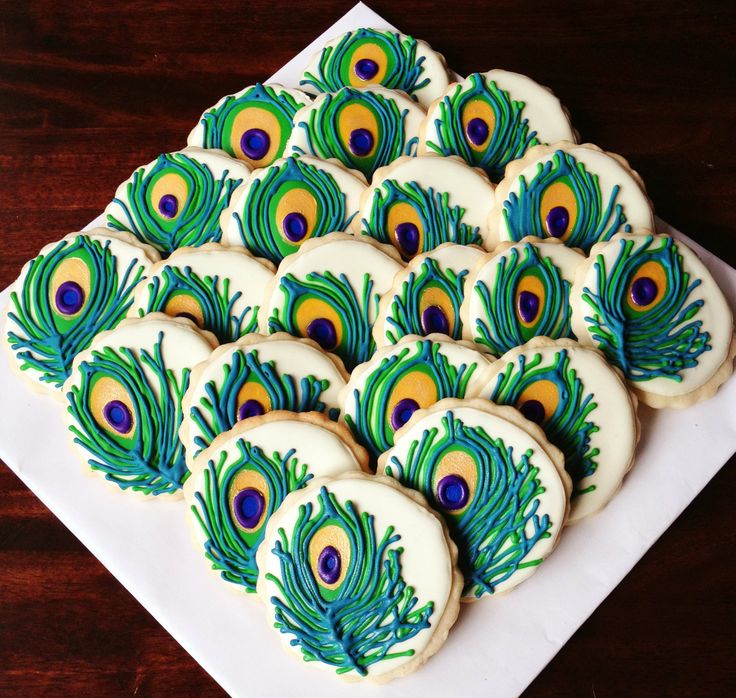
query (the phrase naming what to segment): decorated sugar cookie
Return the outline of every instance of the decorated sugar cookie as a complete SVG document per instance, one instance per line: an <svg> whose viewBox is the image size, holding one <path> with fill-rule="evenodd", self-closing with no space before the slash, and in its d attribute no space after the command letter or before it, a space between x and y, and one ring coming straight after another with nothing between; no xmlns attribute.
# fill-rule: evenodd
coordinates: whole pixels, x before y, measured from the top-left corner
<svg viewBox="0 0 736 698"><path fill-rule="evenodd" d="M234 192L230 206L222 215L223 241L230 245L242 245L255 254L278 264L284 257L297 251L306 240L346 229L358 212L361 194L366 186L365 178L357 170L348 170L335 161L329 162L306 156L292 156L275 161L270 167L254 171L249 179Z"/></svg>
<svg viewBox="0 0 736 698"><path fill-rule="evenodd" d="M581 253L555 240L543 241L529 236L517 244L505 243L486 256L470 275L467 282L464 304L461 309L464 337L481 345L493 355L498 356L536 336L546 336L553 339L571 336L570 290L578 267L586 259Z"/></svg>
<svg viewBox="0 0 736 698"><path fill-rule="evenodd" d="M198 123L188 136L187 145L210 149L218 149L246 163L252 168L266 167L283 154L292 128L292 120L298 110L311 102L311 97L299 90L286 88L280 85L255 83L233 95L225 96L215 105L204 112Z"/></svg>
<svg viewBox="0 0 736 698"><path fill-rule="evenodd" d="M205 361L194 368L190 384L183 401L183 419L180 436L187 450L187 460L190 465L199 452L211 444L217 435L229 430L240 421L278 410L297 412L319 411L336 420L339 415L340 393L348 378L341 361L334 355L323 352L317 344L308 339L298 339L282 332L268 337L256 334L247 335L233 343L218 347Z"/></svg>
<svg viewBox="0 0 736 698"><path fill-rule="evenodd" d="M40 389L56 393L68 377L75 355L89 346L97 333L114 327L124 318L133 301L135 287L149 274L154 263L160 259L158 252L130 235L118 234L103 228L95 228L88 231L73 233L56 242L46 245L35 258L26 263L11 289L3 342L8 350L12 365Z"/></svg>
<svg viewBox="0 0 736 698"><path fill-rule="evenodd" d="M367 454L351 437L349 430L318 413L299 413L276 411L237 424L233 429L219 436L209 448L198 456L184 488L189 518L199 545L214 570L225 580L242 586L247 593L255 593L258 575L256 552L263 538L268 520L289 493L305 486L313 479L367 468Z"/></svg>
<svg viewBox="0 0 736 698"><path fill-rule="evenodd" d="M529 148L540 143L550 143L562 140L575 141L576 136L566 111L551 91L525 76L502 70L492 70L485 73L474 73L458 83L451 84L443 95L430 106L420 132L419 154L436 153L443 155L458 155L471 165L483 168L495 182L500 180L508 163L523 156Z"/></svg>
<svg viewBox="0 0 736 698"><path fill-rule="evenodd" d="M322 159L335 158L350 168L358 170L370 178L375 170L404 155L415 155L420 125L424 116L424 110L405 94L380 87L362 88L345 87L334 93L324 93L317 97L313 103L299 110L294 118L294 127L285 152L289 154L310 154Z"/></svg>
<svg viewBox="0 0 736 698"><path fill-rule="evenodd" d="M587 263L580 267L572 292L573 329L581 342L601 349L611 363L619 367L642 401L653 407L684 407L712 396L733 371L733 360L736 349L733 333L733 316L727 301L706 267L685 244L669 236L643 232L638 234L618 234L608 242L594 246Z"/></svg>
<svg viewBox="0 0 736 698"><path fill-rule="evenodd" d="M506 241L517 241L528 235L544 238L552 237L588 252L594 243L609 239L618 232L653 228L653 211L640 177L621 156L605 152L591 144L578 145L564 142L530 148L523 158L511 163L497 189L495 204L488 221L491 245Z"/></svg>
<svg viewBox="0 0 736 698"><path fill-rule="evenodd" d="M565 457L565 467L573 482L571 521L579 520L602 509L620 488L624 476L632 465L639 432L639 424L636 412L636 400L628 390L619 372L608 364L602 354L568 339L553 340L543 337L537 337L505 354L485 371L480 381L481 387L471 395L486 398L497 404L514 406L528 419L542 427L549 441L562 451Z"/></svg>
<svg viewBox="0 0 736 698"><path fill-rule="evenodd" d="M160 155L156 160L138 169L118 187L113 200L106 208L105 215L108 227L133 233L140 240L153 246L165 255L183 246L200 246L208 242L219 242L222 235L219 218L222 212L229 204L233 190L250 175L250 168L244 163L226 156L224 152L191 147L178 152Z"/></svg>
<svg viewBox="0 0 736 698"><path fill-rule="evenodd" d="M71 374L63 388L68 402L65 418L72 439L82 458L91 468L122 489L149 495L177 494L188 474L183 446L178 437L182 411L182 397L188 386L192 366L208 357L216 343L212 335L199 331L191 321L155 313L144 318L124 320L117 328L97 335L90 348L75 358Z"/></svg>
<svg viewBox="0 0 736 698"><path fill-rule="evenodd" d="M378 85L403 91L426 107L443 93L448 85L448 73L444 59L425 42L391 30L363 28L347 32L329 41L312 59L300 81L300 87L314 93L335 92L344 86L359 87Z"/></svg>
<svg viewBox="0 0 736 698"><path fill-rule="evenodd" d="M488 363L487 357L467 344L453 341L443 335L436 334L423 338L408 335L395 345L379 349L367 362L355 368L341 396L342 416L360 443L366 447L374 459L393 445L395 432L408 422L415 411L428 407L444 398L474 395L481 386L481 376Z"/></svg>
<svg viewBox="0 0 736 698"><path fill-rule="evenodd" d="M366 234L382 242L393 244L405 260L419 253L429 251L446 242L483 245L487 237L487 220L494 201L493 187L481 171L468 166L458 158L425 156L402 158L376 172L370 186L362 196L360 214L353 220L353 232Z"/></svg>
<svg viewBox="0 0 736 698"><path fill-rule="evenodd" d="M403 266L392 247L378 243L370 238L342 233L333 233L325 237L307 241L298 252L283 261L271 286L270 298L261 314L260 328L264 332L287 332L292 335L311 338L325 350L337 354L345 363L348 370L369 358L375 349L371 331L377 316L380 297L390 289L395 275Z"/></svg>
<svg viewBox="0 0 736 698"><path fill-rule="evenodd" d="M415 257L407 266L396 275L392 288L380 300L378 318L372 330L377 347L394 344L407 335L424 335L439 333L458 339L462 337L462 324L460 318L460 310L468 275L483 257L483 250L475 246L446 243L431 251Z"/></svg>
<svg viewBox="0 0 736 698"><path fill-rule="evenodd" d="M404 485L421 492L433 508L444 516L459 552L459 565L465 579L463 596L467 601L510 590L532 574L555 547L566 521L569 507L570 481L565 471L563 454L547 441L542 430L509 407L499 407L485 400L447 399L417 413L397 434L394 446L379 459L378 473L394 477Z"/></svg>
<svg viewBox="0 0 736 698"><path fill-rule="evenodd" d="M259 574L257 592L266 606L268 622L281 637L284 649L312 666L346 679L384 682L415 671L442 646L458 614L462 578L456 567L457 551L440 516L427 507L422 495L402 487L393 479L348 472L333 479L316 479L304 489L290 494L270 520L257 555Z"/></svg>
<svg viewBox="0 0 736 698"><path fill-rule="evenodd" d="M221 343L234 341L242 335L257 331L259 310L263 302L266 288L274 275L272 265L253 257L241 248L228 248L216 243L210 243L198 248L182 248L154 267L145 283L139 285L136 291L135 301L129 312L130 317L141 317L149 313L160 311L174 317L185 317L191 320L200 328L212 332Z"/></svg>

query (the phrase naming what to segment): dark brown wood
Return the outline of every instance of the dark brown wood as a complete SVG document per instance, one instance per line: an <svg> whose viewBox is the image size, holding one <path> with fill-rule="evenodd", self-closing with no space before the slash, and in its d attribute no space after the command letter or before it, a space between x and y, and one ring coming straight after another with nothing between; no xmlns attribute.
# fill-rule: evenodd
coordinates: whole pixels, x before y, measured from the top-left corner
<svg viewBox="0 0 736 698"><path fill-rule="evenodd" d="M118 183L159 152L180 148L202 110L221 96L271 74L349 8L351 3L311 0L307 3L241 2L120 2L3 2L0 9L0 285L5 287L42 245L84 225L104 208ZM643 176L660 215L732 264L736 263L736 196L733 138L736 110L734 38L736 7L732 1L644 3L639 0L606 3L544 2L385 2L372 3L377 11L406 31L429 41L459 73L501 67L525 73L554 88L571 112L584 139L626 156ZM215 683L4 465L0 469L0 695L222 695ZM733 695L736 690L734 662L734 537L732 493L736 490L733 459L617 588L530 687L528 695ZM479 686L478 695L492 695L492 685Z"/></svg>

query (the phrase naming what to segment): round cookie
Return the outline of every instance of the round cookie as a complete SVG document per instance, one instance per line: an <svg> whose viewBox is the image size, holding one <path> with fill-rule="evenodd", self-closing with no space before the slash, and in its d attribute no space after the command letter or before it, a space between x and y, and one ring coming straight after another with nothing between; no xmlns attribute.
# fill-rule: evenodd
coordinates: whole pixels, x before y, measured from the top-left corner
<svg viewBox="0 0 736 698"><path fill-rule="evenodd" d="M458 615L462 578L456 567L457 551L440 516L427 507L422 495L402 487L393 479L348 472L333 479L314 480L307 488L290 494L268 524L265 537L256 559L261 571L256 592L266 605L268 623L280 634L283 648L294 656L347 680L385 682L416 670L441 647Z"/></svg>
<svg viewBox="0 0 736 698"><path fill-rule="evenodd" d="M608 242L595 245L587 262L580 267L571 294L573 330L582 343L601 349L611 363L619 367L641 400L651 407L684 407L712 396L733 371L733 360L736 348L733 331L733 316L728 303L709 271L693 251L683 243L667 235L656 235L645 231L635 234L617 234Z"/></svg>
<svg viewBox="0 0 736 698"><path fill-rule="evenodd" d="M217 348L206 360L194 367L189 386L182 403L183 419L179 437L186 448L187 463L191 466L198 453L211 444L218 434L228 431L241 420L252 418L277 410L300 412L321 411L336 420L339 415L340 394L349 377L338 357L323 352L317 344L308 339L298 339L283 332L266 337L258 334L246 335L235 342Z"/></svg>
<svg viewBox="0 0 736 698"><path fill-rule="evenodd" d="M370 178L375 170L390 163L402 155L416 155L419 130L425 111L405 94L380 87L362 88L345 87L334 93L324 93L318 96L313 103L299 110L294 118L294 128L285 149L286 154L310 154L322 159L336 158L346 166L358 170Z"/></svg>
<svg viewBox="0 0 736 698"><path fill-rule="evenodd" d="M458 546L459 566L465 577L463 600L475 600L483 596L508 591L531 575L556 546L568 515L571 484L566 472L562 453L548 442L539 427L525 419L513 408L494 405L486 400L446 399L425 410L416 412L408 424L397 432L394 446L380 457L377 473L394 477L404 485L420 491L431 506L444 516L453 539Z"/></svg>
<svg viewBox="0 0 736 698"><path fill-rule="evenodd" d="M299 252L282 261L268 295L269 299L262 310L260 324L262 333L284 331L295 336L310 337L324 349L340 356L349 371L370 357L375 347L371 331L377 316L380 297L390 289L395 275L403 266L398 255L391 246L381 244L365 236L355 236L343 233L333 233L322 238L306 241Z"/></svg>
<svg viewBox="0 0 736 698"><path fill-rule="evenodd" d="M498 356L536 336L546 336L553 339L571 337L570 291L577 269L585 260L584 255L556 240L542 240L528 236L518 243L503 243L492 253L485 256L468 277L464 302L461 311L464 338L476 342L493 355Z"/></svg>
<svg viewBox="0 0 736 698"><path fill-rule="evenodd" d="M154 266L145 282L137 287L134 302L129 312L130 317L141 317L149 313L161 311L172 317L187 317L200 328L212 332L221 343L234 341L243 335L257 330L259 309L263 302L266 287L274 275L274 267L268 262L254 258L242 248L229 248L216 243L208 243L204 246L182 248L176 251L167 259Z"/></svg>
<svg viewBox="0 0 736 698"><path fill-rule="evenodd" d="M365 178L357 170L348 170L336 161L324 161L308 156L293 156L276 161L268 167L254 171L249 179L234 192L229 208L224 211L220 220L225 244L244 246L254 254L278 264L284 257L297 251L306 240L333 232L346 230L358 211L360 204L360 197L366 186Z"/></svg>
<svg viewBox="0 0 736 698"><path fill-rule="evenodd" d="M435 152L444 155L458 155L471 165L483 168L494 182L500 180L508 163L523 156L527 149L540 143L550 143L562 140L577 141L576 134L570 123L569 115L551 91L525 76L502 70L492 70L485 73L473 73L460 82L451 84L442 96L429 107L419 137L419 154Z"/></svg>
<svg viewBox="0 0 736 698"><path fill-rule="evenodd" d="M360 215L353 220L352 227L354 232L368 235L382 242L393 244L405 260L423 252L427 252L446 242L481 245L486 241L488 216L494 202L493 187L484 174L455 157L430 156L402 157L375 173L370 186L361 197Z"/></svg>
<svg viewBox="0 0 736 698"><path fill-rule="evenodd" d="M299 90L286 88L280 85L255 83L232 95L225 96L212 107L206 110L188 137L187 142L189 146L221 150L245 163L251 168L261 168L269 165L284 153L286 144L292 129L292 120L298 110L311 102L311 97Z"/></svg>
<svg viewBox="0 0 736 698"><path fill-rule="evenodd" d="M323 48L313 56L300 81L300 86L312 93L336 92L342 87L365 87L371 85L381 85L390 89L401 90L426 107L443 93L449 82L447 68L443 57L437 53L425 42L392 30L363 28L347 32L327 42Z"/></svg>
<svg viewBox="0 0 736 698"><path fill-rule="evenodd" d="M263 538L268 520L289 493L302 488L315 478L330 477L345 472L367 469L368 453L354 442L347 428L331 421L319 413L296 413L285 411L275 411L238 423L233 429L218 436L212 444L197 457L184 489L189 521L196 537L197 545L222 579L242 586L247 593L255 593L258 575L256 552Z"/></svg>
<svg viewBox="0 0 736 698"><path fill-rule="evenodd" d="M351 429L359 442L366 447L374 459L393 445L395 432L403 426L418 409L426 408L444 398L453 397L460 398L475 394L483 384L480 380L489 359L468 344L454 341L443 335L435 334L424 338L409 335L394 345L380 349L366 362L355 369L341 395L342 417Z"/></svg>
<svg viewBox="0 0 736 698"><path fill-rule="evenodd" d="M221 151L189 147L177 152L160 155L156 160L138 169L118 187L114 198L104 211L108 227L133 233L140 240L153 246L165 255L183 246L199 246L208 242L219 242L222 235L219 218L222 212L229 204L233 190L250 175L250 168L244 163L229 157Z"/></svg>
<svg viewBox="0 0 736 698"><path fill-rule="evenodd" d="M608 239L618 232L627 232L641 228L654 229L653 211L640 177L621 156L605 152L593 144L576 145L567 141L547 146L531 147L522 158L510 164L497 188L495 203L488 220L491 246L506 241L517 241L526 236L552 237L588 252L594 243Z"/></svg>
<svg viewBox="0 0 736 698"><path fill-rule="evenodd" d="M74 356L88 347L99 332L113 328L124 318L133 301L135 288L160 258L158 251L127 234L117 234L105 228L95 228L88 231L71 233L60 240L44 246L36 257L25 264L11 288L3 337L12 366L28 379L35 388L61 396L59 391L69 374Z"/></svg>
<svg viewBox="0 0 736 698"><path fill-rule="evenodd" d="M377 320L373 328L373 337L378 347L395 344L406 335L426 335L436 333L445 334L454 339L460 339L463 331L460 314L467 277L483 256L483 250L475 246L446 243L431 251L414 257L410 263L395 276L392 288L381 298Z"/></svg>
<svg viewBox="0 0 736 698"><path fill-rule="evenodd" d="M481 386L470 395L486 398L497 404L515 406L525 417L541 426L550 442L562 451L565 457L565 467L573 482L571 523L602 509L620 488L623 479L633 463L635 450L639 435L636 398L629 392L618 370L609 365L601 353L568 339L553 340L543 337L537 337L505 354L485 371L476 385Z"/></svg>
<svg viewBox="0 0 736 698"><path fill-rule="evenodd" d="M154 313L143 318L125 320L114 329L97 335L91 346L75 358L70 376L63 387L68 403L64 418L76 449L91 468L122 489L149 495L177 494L188 474L183 446L178 436L182 413L182 397L188 386L192 366L208 357L216 343L213 335L199 331L189 320Z"/></svg>

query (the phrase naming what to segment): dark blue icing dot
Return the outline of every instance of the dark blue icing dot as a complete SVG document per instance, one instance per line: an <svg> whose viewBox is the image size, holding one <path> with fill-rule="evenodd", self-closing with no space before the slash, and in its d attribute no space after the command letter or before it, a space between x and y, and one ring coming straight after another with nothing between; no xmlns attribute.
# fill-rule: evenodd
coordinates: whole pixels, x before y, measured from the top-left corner
<svg viewBox="0 0 736 698"><path fill-rule="evenodd" d="M333 584L339 579L341 571L341 557L339 551L331 545L327 545L319 554L317 564L317 570L320 577L326 584Z"/></svg>
<svg viewBox="0 0 736 698"><path fill-rule="evenodd" d="M414 400L410 398L403 398L395 405L390 418L391 424L394 430L397 430L407 423L415 411L419 409L418 403Z"/></svg>
<svg viewBox="0 0 736 698"><path fill-rule="evenodd" d="M252 399L248 399L239 406L238 413L238 418L241 420L257 416L263 415L265 412L264 406L258 400Z"/></svg>
<svg viewBox="0 0 736 698"><path fill-rule="evenodd" d="M485 142L488 136L489 130L487 123L483 119L475 117L469 121L466 128L466 134L471 143L478 146Z"/></svg>
<svg viewBox="0 0 736 698"><path fill-rule="evenodd" d="M423 330L425 334L430 334L436 332L448 335L450 330L448 319L444 311L438 306L433 305L426 308L422 313L421 321Z"/></svg>
<svg viewBox="0 0 736 698"><path fill-rule="evenodd" d="M199 324L196 317L192 314L188 312L184 311L183 311L176 313L175 317L182 317L191 320L195 325Z"/></svg>
<svg viewBox="0 0 736 698"><path fill-rule="evenodd" d="M633 282L631 289L631 298L634 304L641 306L647 306L655 300L658 291L657 286L653 279L646 277L640 277Z"/></svg>
<svg viewBox="0 0 736 698"><path fill-rule="evenodd" d="M374 138L370 131L364 128L357 128L350 133L349 140L349 150L355 155L361 157L368 155L372 150L374 142Z"/></svg>
<svg viewBox="0 0 736 698"><path fill-rule="evenodd" d="M308 224L304 215L298 212L291 212L286 215L282 222L283 231L288 239L293 242L301 241L306 235L308 231Z"/></svg>
<svg viewBox="0 0 736 698"><path fill-rule="evenodd" d="M174 195L166 194L159 199L158 208L161 215L166 218L171 219L177 215L179 207L178 200Z"/></svg>
<svg viewBox="0 0 736 698"><path fill-rule="evenodd" d="M360 80L367 81L375 77L379 69L378 64L373 60L368 58L364 58L357 61L354 68L355 74Z"/></svg>
<svg viewBox="0 0 736 698"><path fill-rule="evenodd" d="M395 229L395 236L401 251L408 255L413 255L417 253L419 244L419 231L416 225L410 222L404 222L397 225Z"/></svg>
<svg viewBox="0 0 736 698"><path fill-rule="evenodd" d="M569 211L563 206L554 206L548 213L546 219L546 228L549 235L556 238L562 237L567 231L569 223Z"/></svg>
<svg viewBox="0 0 736 698"><path fill-rule="evenodd" d="M455 474L451 474L442 478L439 483L437 489L437 497L438 501L443 508L451 511L461 509L466 505L469 495L469 489L466 480L460 476Z"/></svg>
<svg viewBox="0 0 736 698"><path fill-rule="evenodd" d="M544 407L540 401L533 399L528 399L519 408L520 412L529 420L538 424L542 423L546 416Z"/></svg>
<svg viewBox="0 0 736 698"><path fill-rule="evenodd" d="M329 320L325 318L317 318L310 322L306 330L307 336L319 344L323 349L328 350L334 349L337 345L337 334L333 323Z"/></svg>
<svg viewBox="0 0 736 698"><path fill-rule="evenodd" d="M259 160L265 156L270 148L270 137L263 129L253 128L244 132L241 138L241 148L244 154L249 158L253 160Z"/></svg>
<svg viewBox="0 0 736 698"><path fill-rule="evenodd" d="M104 405L103 410L103 415L108 424L117 432L124 434L131 430L132 422L132 416L129 408L124 402L117 400L111 400Z"/></svg>
<svg viewBox="0 0 736 698"><path fill-rule="evenodd" d="M524 290L519 295L517 302L518 313L523 321L528 324L533 322L536 318L538 314L540 305L539 297L535 294L529 291Z"/></svg>
<svg viewBox="0 0 736 698"><path fill-rule="evenodd" d="M254 488L245 488L237 493L233 502L233 512L237 521L243 528L250 529L254 528L259 523L265 508L265 500L261 492Z"/></svg>
<svg viewBox="0 0 736 698"><path fill-rule="evenodd" d="M69 315L77 313L83 306L85 299L84 292L80 285L72 281L65 281L57 289L55 296L55 304L58 310L63 314Z"/></svg>

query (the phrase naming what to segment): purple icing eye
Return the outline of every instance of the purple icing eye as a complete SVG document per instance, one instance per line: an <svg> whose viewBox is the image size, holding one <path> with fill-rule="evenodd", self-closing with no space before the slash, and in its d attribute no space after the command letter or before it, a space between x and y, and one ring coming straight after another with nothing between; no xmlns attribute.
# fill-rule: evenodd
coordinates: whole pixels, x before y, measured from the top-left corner
<svg viewBox="0 0 736 698"><path fill-rule="evenodd" d="M519 408L520 412L529 420L538 424L542 423L546 416L544 407L540 401L533 399L528 399Z"/></svg>
<svg viewBox="0 0 736 698"><path fill-rule="evenodd" d="M402 251L408 255L413 255L417 253L419 244L419 231L416 225L410 222L404 222L396 226L395 231L396 239Z"/></svg>
<svg viewBox="0 0 736 698"><path fill-rule="evenodd" d="M104 405L103 410L103 415L105 419L112 428L119 433L124 434L131 430L132 422L132 415L127 405L121 401L117 400L111 400Z"/></svg>
<svg viewBox="0 0 736 698"><path fill-rule="evenodd" d="M360 80L367 81L375 77L379 69L378 64L374 61L367 58L360 59L355 65L354 70L356 75Z"/></svg>
<svg viewBox="0 0 736 698"><path fill-rule="evenodd" d="M334 326L332 322L325 318L317 318L310 322L306 329L307 336L319 344L323 349L328 350L334 349L337 345L337 334Z"/></svg>
<svg viewBox="0 0 736 698"><path fill-rule="evenodd" d="M264 406L257 400L253 399L248 399L238 408L238 416L239 420L247 419L248 418L263 415L265 412Z"/></svg>
<svg viewBox="0 0 736 698"><path fill-rule="evenodd" d="M537 317L539 310L540 302L537 295L527 290L520 292L517 302L517 309L520 316L524 323L531 324Z"/></svg>
<svg viewBox="0 0 736 698"><path fill-rule="evenodd" d="M243 152L247 157L253 160L260 160L266 155L270 147L270 137L264 130L255 128L245 131L242 136L240 144Z"/></svg>
<svg viewBox="0 0 736 698"><path fill-rule="evenodd" d="M328 544L320 553L318 557L317 566L318 573L321 579L327 584L333 584L339 579L341 570L341 557L339 551L334 547Z"/></svg>
<svg viewBox="0 0 736 698"><path fill-rule="evenodd" d="M466 480L458 475L452 474L444 477L440 480L437 490L437 498L440 504L444 509L452 511L462 509L467 503L469 496L469 489Z"/></svg>
<svg viewBox="0 0 736 698"><path fill-rule="evenodd" d="M407 423L415 411L419 409L418 403L414 400L410 398L402 398L395 406L392 412L390 420L394 430L397 430Z"/></svg>
<svg viewBox="0 0 736 698"><path fill-rule="evenodd" d="M656 298L658 291L657 286L653 279L646 277L640 277L633 282L630 293L633 303L639 306L646 306L652 303Z"/></svg>
<svg viewBox="0 0 736 698"><path fill-rule="evenodd" d="M487 124L483 119L475 117L469 121L466 128L466 133L468 138L473 145L480 146L488 138L489 129Z"/></svg>
<svg viewBox="0 0 736 698"><path fill-rule="evenodd" d="M166 218L171 219L177 215L179 207L178 201L176 197L170 194L166 194L159 199L158 208L161 215Z"/></svg>
<svg viewBox="0 0 736 698"><path fill-rule="evenodd" d="M548 213L546 219L546 229L550 236L557 238L561 237L566 233L569 223L569 211L563 206L554 206Z"/></svg>
<svg viewBox="0 0 736 698"><path fill-rule="evenodd" d="M291 212L286 215L282 222L283 231L288 239L293 242L298 242L304 238L308 231L308 225L305 216L297 212Z"/></svg>
<svg viewBox="0 0 736 698"><path fill-rule="evenodd" d="M449 323L444 311L438 306L429 306L423 311L421 321L422 327L425 334L430 334L436 332L449 335Z"/></svg>
<svg viewBox="0 0 736 698"><path fill-rule="evenodd" d="M85 299L84 292L80 285L72 281L65 281L57 289L55 296L55 305L61 314L70 315L77 313L83 306Z"/></svg>
<svg viewBox="0 0 736 698"><path fill-rule="evenodd" d="M250 529L254 528L259 523L265 508L265 500L261 492L253 488L245 488L237 493L233 501L233 512L237 521L243 528Z"/></svg>
<svg viewBox="0 0 736 698"><path fill-rule="evenodd" d="M181 311L181 312L176 313L175 317L182 317L190 320L196 325L198 325L197 318L193 315L192 314L185 311Z"/></svg>
<svg viewBox="0 0 736 698"><path fill-rule="evenodd" d="M350 133L349 140L349 150L355 155L361 157L368 155L373 148L374 138L370 131L364 128L357 128Z"/></svg>

